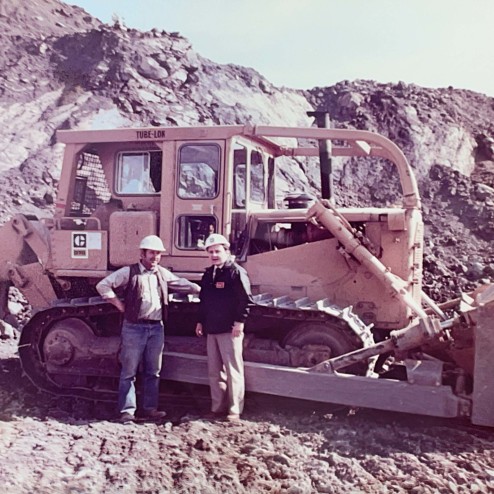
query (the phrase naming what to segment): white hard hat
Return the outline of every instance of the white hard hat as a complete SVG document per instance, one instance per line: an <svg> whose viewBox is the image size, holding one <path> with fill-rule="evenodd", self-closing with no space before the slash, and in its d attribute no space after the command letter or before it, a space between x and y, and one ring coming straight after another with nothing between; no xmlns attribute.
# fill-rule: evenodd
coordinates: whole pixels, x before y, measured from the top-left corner
<svg viewBox="0 0 494 494"><path fill-rule="evenodd" d="M141 249L145 249L164 252L166 250L161 240L158 236L154 235L148 235L141 240L139 247Z"/></svg>
<svg viewBox="0 0 494 494"><path fill-rule="evenodd" d="M217 245L223 245L226 247L224 248L229 248L230 244L226 238L223 235L214 233L210 235L209 235L206 240L204 245L205 249L207 249L212 246Z"/></svg>

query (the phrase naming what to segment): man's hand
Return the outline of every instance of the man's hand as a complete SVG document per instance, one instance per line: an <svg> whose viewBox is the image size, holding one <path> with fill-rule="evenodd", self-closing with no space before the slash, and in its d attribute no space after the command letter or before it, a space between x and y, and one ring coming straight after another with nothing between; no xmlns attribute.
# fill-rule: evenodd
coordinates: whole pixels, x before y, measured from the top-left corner
<svg viewBox="0 0 494 494"><path fill-rule="evenodd" d="M242 322L234 322L232 329L232 333L233 337L238 337L242 335L244 331L244 323Z"/></svg>
<svg viewBox="0 0 494 494"><path fill-rule="evenodd" d="M107 299L105 300L110 303L116 307L121 313L125 312L125 306L124 304L119 298L116 297Z"/></svg>
<svg viewBox="0 0 494 494"><path fill-rule="evenodd" d="M200 337L201 336L203 336L203 328L201 323L197 323L196 328L196 335Z"/></svg>

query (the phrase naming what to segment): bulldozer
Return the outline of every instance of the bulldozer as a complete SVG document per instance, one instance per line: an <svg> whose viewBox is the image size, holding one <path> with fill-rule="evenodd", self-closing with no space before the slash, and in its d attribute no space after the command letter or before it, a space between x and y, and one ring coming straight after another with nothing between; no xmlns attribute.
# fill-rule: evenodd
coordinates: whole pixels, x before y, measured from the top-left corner
<svg viewBox="0 0 494 494"><path fill-rule="evenodd" d="M56 138L65 146L54 216L47 219L17 214L0 228L0 317L6 317L9 288L15 286L32 306L32 316L20 332L19 351L23 371L38 388L55 394L96 400L116 397L121 313L98 296L95 285L110 272L138 260L140 239L149 234L160 235L166 248L160 264L180 276L198 282L209 262L203 244L212 232L221 233L230 240L232 256L249 272L254 300L246 327L244 346L246 385L248 391L342 405L450 418L465 418L475 425L494 426L494 291L493 284L439 305L422 290L424 231L419 193L414 173L402 151L386 137L369 131L328 128L326 121L316 127L284 127L247 125L131 128L107 130L59 130ZM162 382L174 381L208 385L205 340L194 336L198 297L170 293ZM335 207L332 164L334 158L387 162L395 169L401 188L401 203L388 207ZM275 190L279 162L308 159L320 166L321 197L292 193L280 202Z"/></svg>

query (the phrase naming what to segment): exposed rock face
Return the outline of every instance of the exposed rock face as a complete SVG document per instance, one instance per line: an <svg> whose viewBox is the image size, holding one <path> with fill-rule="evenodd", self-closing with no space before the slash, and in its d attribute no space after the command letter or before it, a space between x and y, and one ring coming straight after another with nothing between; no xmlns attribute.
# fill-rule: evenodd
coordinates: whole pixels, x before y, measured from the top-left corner
<svg viewBox="0 0 494 494"><path fill-rule="evenodd" d="M387 136L402 149L420 177L425 176L432 165L439 164L453 168L468 176L473 172L477 160L476 153L479 148L485 148L486 133L492 136L493 99L471 91L450 89L427 89L399 82L395 85L378 83L371 81L356 81L352 83L345 81L329 88L316 88L310 91L317 105L327 107L337 122L360 129L374 130Z"/></svg>
<svg viewBox="0 0 494 494"><path fill-rule="evenodd" d="M116 25L106 26L87 15L80 9L51 0L18 4L9 0L4 0L0 26L3 51L0 56L0 95L2 134L0 160L0 190L17 190L12 185L26 183L21 189L32 190L33 201L20 191L5 195L0 215L7 217L20 208L23 212L39 214L47 191L45 185L53 188L60 172L61 150L55 143L55 130L66 128L106 128L128 126L253 123L264 124L308 125L310 121L305 114L311 105L300 92L276 88L254 70L233 66L221 66L199 56L186 39L175 33L152 31L146 33ZM15 27L11 26L12 19L16 20Z"/></svg>

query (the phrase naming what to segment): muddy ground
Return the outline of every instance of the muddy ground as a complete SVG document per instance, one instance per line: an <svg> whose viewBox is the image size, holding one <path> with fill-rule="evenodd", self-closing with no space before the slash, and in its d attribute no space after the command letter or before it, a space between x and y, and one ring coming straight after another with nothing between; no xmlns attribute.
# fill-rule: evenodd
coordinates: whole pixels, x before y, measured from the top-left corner
<svg viewBox="0 0 494 494"><path fill-rule="evenodd" d="M122 425L113 421L114 404L108 403L98 404L66 398L57 398L39 393L21 374L15 339L0 341L0 491L6 494L39 493L259 493L439 493L494 492L494 430L470 426L463 422L360 409L354 410L248 395L246 412L241 423L210 422L202 417L208 406L207 389L196 389L196 396L189 400L182 397L162 404L171 419L161 424L145 423Z"/></svg>

